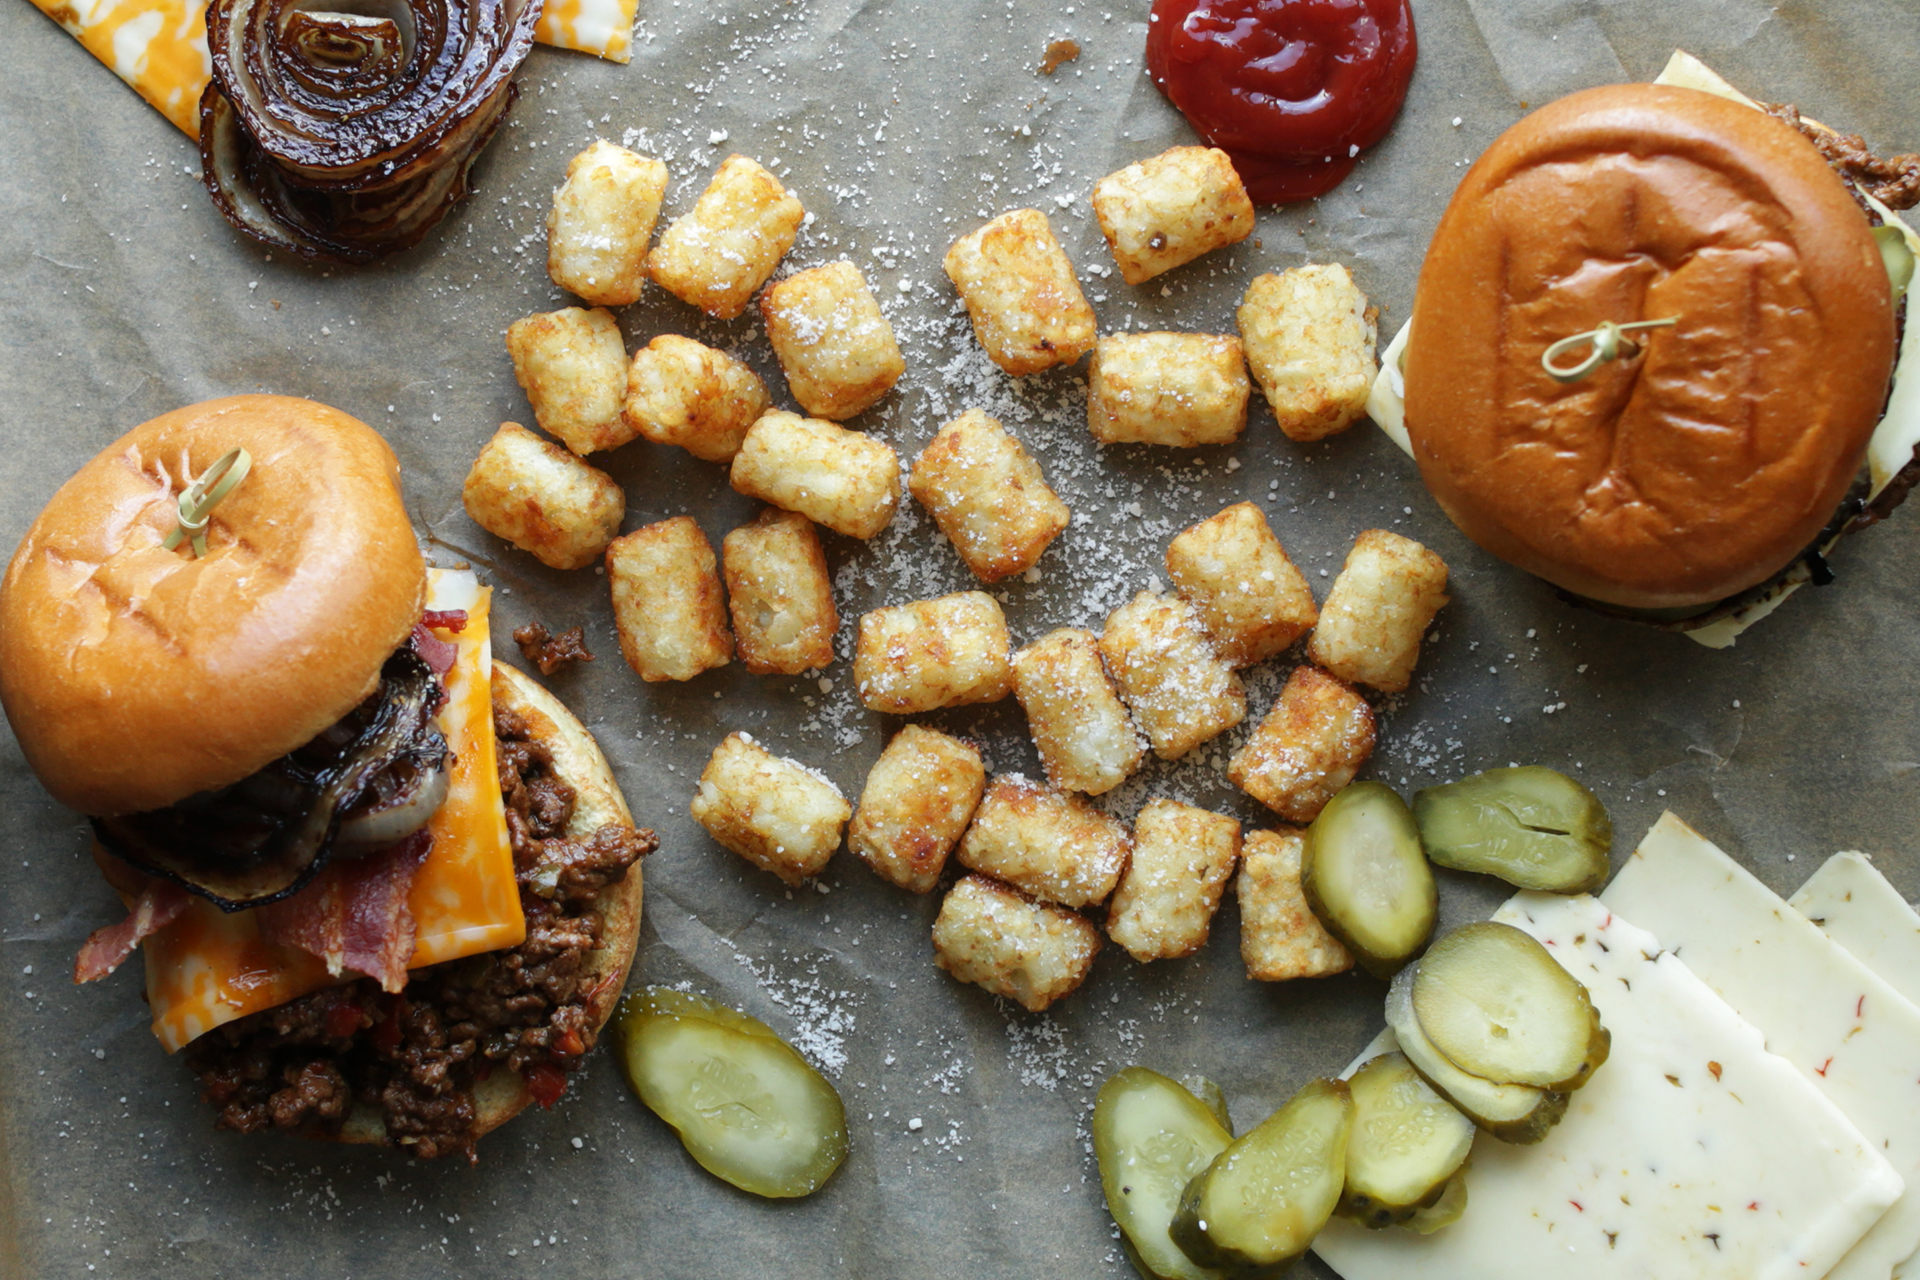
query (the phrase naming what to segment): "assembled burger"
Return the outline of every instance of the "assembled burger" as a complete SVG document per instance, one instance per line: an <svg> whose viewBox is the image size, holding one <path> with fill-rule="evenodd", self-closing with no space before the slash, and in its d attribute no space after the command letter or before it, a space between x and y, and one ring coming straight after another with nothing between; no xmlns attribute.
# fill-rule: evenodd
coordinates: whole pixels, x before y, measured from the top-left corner
<svg viewBox="0 0 1920 1280"><path fill-rule="evenodd" d="M486 590L468 573L427 569L403 507L394 454L366 424L319 403L279 396L240 396L191 406L136 427L68 480L29 530L0 585L0 700L26 758L54 797L91 817L97 863L129 908L126 919L95 931L76 960L76 981L94 981L143 948L155 1032L169 1052L184 1048L225 1128L280 1128L352 1141L397 1143L420 1156L473 1152L474 1140L528 1105L555 1101L619 997L638 933L642 857L655 846L652 832L637 831L603 757L583 726L531 679L490 659Z"/></svg>
<svg viewBox="0 0 1920 1280"><path fill-rule="evenodd" d="M1894 390L1914 241L1875 192L1906 204L1919 192L1842 143L1830 130L1760 110L1682 54L1660 84L1607 86L1576 93L1521 119L1473 165L1442 218L1422 269L1409 326L1390 348L1371 409L1390 432L1397 426L1441 508L1478 544L1596 608L1725 643L1799 584L1830 577L1824 556L1843 532L1872 523L1896 505L1912 480L1920 407Z"/></svg>

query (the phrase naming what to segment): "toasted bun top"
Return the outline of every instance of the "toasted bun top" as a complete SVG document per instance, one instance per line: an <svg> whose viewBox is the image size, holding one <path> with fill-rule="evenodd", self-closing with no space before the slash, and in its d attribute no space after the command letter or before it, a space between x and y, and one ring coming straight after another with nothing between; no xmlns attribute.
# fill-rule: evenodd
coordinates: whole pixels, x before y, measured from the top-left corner
<svg viewBox="0 0 1920 1280"><path fill-rule="evenodd" d="M1788 126L1756 110L1691 89L1623 84L1576 93L1526 117L1500 137L1470 170L1444 214L1420 276L1406 358L1406 426L1425 481L1449 516L1482 547L1572 592L1625 607L1670 608L1714 602L1769 579L1813 540L1844 497L1884 404L1896 343L1889 284L1866 218L1813 146ZM1640 335L1640 356L1616 360L1571 385L1553 381L1539 363L1549 344L1609 321L1622 323L1674 316L1678 326ZM1570 366L1589 353L1583 345L1557 361Z"/></svg>
<svg viewBox="0 0 1920 1280"><path fill-rule="evenodd" d="M29 762L56 799L85 813L109 815L163 808L194 793L234 783L315 737L374 690L382 664L422 616L425 566L402 503L396 458L366 424L322 404L288 397L247 395L189 406L140 425L99 454L58 490L26 535L0 586L0 701ZM248 448L252 471L213 509L204 559L160 545L178 522L177 499L192 479L236 445Z"/></svg>

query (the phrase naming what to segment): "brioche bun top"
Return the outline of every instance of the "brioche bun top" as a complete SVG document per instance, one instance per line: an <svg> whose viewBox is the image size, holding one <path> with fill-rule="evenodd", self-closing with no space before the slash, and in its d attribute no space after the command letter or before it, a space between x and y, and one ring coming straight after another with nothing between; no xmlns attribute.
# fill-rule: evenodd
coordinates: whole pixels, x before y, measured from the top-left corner
<svg viewBox="0 0 1920 1280"><path fill-rule="evenodd" d="M55 799L87 814L105 816L163 808L196 793L232 784L316 737L376 689L381 667L423 614L426 570L401 499L397 459L368 425L325 405L286 396L242 395L189 406L142 424L105 449L60 488L27 533L0 584L0 699L26 757ZM249 450L252 470L212 511L204 558L161 544L178 523L177 498L192 480L236 445Z"/></svg>
<svg viewBox="0 0 1920 1280"><path fill-rule="evenodd" d="M1896 349L1890 285L1866 217L1814 147L1787 125L1749 107L1688 88L1623 84L1576 93L1527 116L1502 135L1472 167L1443 215L1419 279L1405 364L1407 430L1425 481L1449 516L1483 548L1578 595L1629 608L1668 609L1710 604L1770 579L1814 540L1845 495L1882 411ZM1550 344L1599 325L1668 318L1678 325L1635 334L1641 354L1602 365L1585 379L1562 385L1540 366ZM1556 360L1568 367L1589 353L1584 344Z"/></svg>

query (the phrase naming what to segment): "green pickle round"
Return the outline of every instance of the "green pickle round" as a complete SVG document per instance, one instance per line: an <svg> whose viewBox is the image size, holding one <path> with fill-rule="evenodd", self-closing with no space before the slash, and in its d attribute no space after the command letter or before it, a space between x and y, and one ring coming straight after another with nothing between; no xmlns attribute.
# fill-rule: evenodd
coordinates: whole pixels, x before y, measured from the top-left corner
<svg viewBox="0 0 1920 1280"><path fill-rule="evenodd" d="M1187 1186L1169 1232L1173 1241L1193 1260L1236 1280L1263 1280L1280 1274L1308 1249L1337 1206L1344 1186L1348 1145L1356 1110L1347 1082L1320 1078L1302 1087L1288 1102L1259 1125L1235 1140Z"/></svg>
<svg viewBox="0 0 1920 1280"><path fill-rule="evenodd" d="M1336 795L1304 833L1301 876L1303 893L1313 913L1370 974L1389 979L1427 943L1437 915L1437 889L1414 817L1403 800L1385 784L1370 781L1351 784Z"/></svg>
<svg viewBox="0 0 1920 1280"><path fill-rule="evenodd" d="M1143 1067L1133 1066L1112 1075L1098 1092L1091 1129L1105 1196L1130 1259L1146 1280L1214 1280L1221 1273L1196 1265L1170 1238L1168 1230L1183 1191L1232 1140L1220 1089L1209 1081L1194 1076L1178 1082Z"/></svg>
<svg viewBox="0 0 1920 1280"><path fill-rule="evenodd" d="M1522 889L1571 894L1595 891L1607 878L1613 831L1610 819L1594 793L1575 780L1543 765L1492 769L1452 783L1417 791L1412 808L1426 853L1437 866L1492 875Z"/></svg>
<svg viewBox="0 0 1920 1280"><path fill-rule="evenodd" d="M636 1095L678 1134L689 1153L705 1169L739 1189L770 1199L808 1196L826 1183L844 1160L849 1145L843 1105L832 1085L766 1024L726 1006L683 992L653 986L627 996L612 1023L621 1065Z"/></svg>

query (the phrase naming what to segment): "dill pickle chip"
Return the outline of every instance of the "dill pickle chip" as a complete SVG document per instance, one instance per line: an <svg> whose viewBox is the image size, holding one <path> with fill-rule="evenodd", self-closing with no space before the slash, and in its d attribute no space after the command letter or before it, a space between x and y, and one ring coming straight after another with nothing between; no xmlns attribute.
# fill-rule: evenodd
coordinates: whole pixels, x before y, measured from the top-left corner
<svg viewBox="0 0 1920 1280"><path fill-rule="evenodd" d="M742 1190L772 1199L811 1195L830 1178L847 1154L848 1140L842 1102L832 1085L766 1024L730 1008L687 993L654 987L629 995L620 1006L613 1025L621 1066L638 1097L678 1133L688 1152L703 1168Z"/></svg>
<svg viewBox="0 0 1920 1280"><path fill-rule="evenodd" d="M1466 1072L1442 1055L1428 1040L1414 1014L1411 993L1415 970L1407 969L1396 976L1386 1001L1386 1019L1403 1053L1424 1079L1444 1098L1493 1137L1512 1143L1528 1144L1540 1141L1565 1113L1568 1095L1523 1085L1496 1084Z"/></svg>
<svg viewBox="0 0 1920 1280"><path fill-rule="evenodd" d="M1342 1080L1320 1079L1309 1082L1272 1116L1234 1141L1186 1187L1170 1231L1172 1239L1195 1263L1217 1269L1235 1280L1254 1280L1277 1275L1306 1251L1337 1206L1345 1180L1348 1144L1356 1111L1348 1084Z"/></svg>
<svg viewBox="0 0 1920 1280"><path fill-rule="evenodd" d="M1136 1268L1149 1280L1215 1280L1220 1273L1197 1266L1170 1238L1168 1230L1184 1189L1231 1141L1233 1136L1212 1105L1197 1095L1203 1092L1219 1097L1220 1091L1208 1081L1195 1080L1202 1088L1193 1089L1141 1066L1125 1068L1107 1080L1098 1094L1091 1127L1106 1200Z"/></svg>
<svg viewBox="0 0 1920 1280"><path fill-rule="evenodd" d="M1439 866L1492 875L1520 888L1559 893L1582 893L1597 889L1607 878L1613 826L1603 806L1590 790L1568 776L1540 765L1494 769L1414 794L1413 811L1428 857Z"/></svg>
<svg viewBox="0 0 1920 1280"><path fill-rule="evenodd" d="M1178 1078L1178 1083L1186 1089L1212 1113L1222 1127L1231 1135L1232 1126L1224 1093L1220 1086L1209 1078L1196 1074L1184 1074Z"/></svg>
<svg viewBox="0 0 1920 1280"><path fill-rule="evenodd" d="M1301 882L1310 910L1374 977L1389 978L1420 950L1431 933L1437 912L1437 888L1411 811L1396 793L1378 781L1351 784L1334 797L1304 833Z"/></svg>
<svg viewBox="0 0 1920 1280"><path fill-rule="evenodd" d="M1448 1180L1439 1197L1429 1206L1420 1209L1400 1225L1424 1235L1431 1234L1458 1221L1464 1214L1469 1200L1465 1165Z"/></svg>
<svg viewBox="0 0 1920 1280"><path fill-rule="evenodd" d="M1520 1084L1564 1093L1580 1087L1607 1058L1611 1042L1585 987L1562 967L1539 941L1513 925L1485 921L1456 929L1435 943L1421 960L1411 984L1412 1009L1423 1033L1436 1050L1462 1070L1497 1084Z"/></svg>
<svg viewBox="0 0 1920 1280"><path fill-rule="evenodd" d="M1408 1221L1421 1209L1434 1204L1468 1156L1476 1132L1474 1123L1433 1090L1411 1065L1404 1053L1394 1052L1374 1057L1348 1079L1355 1105L1355 1123L1348 1147L1346 1185L1338 1212L1373 1229Z"/></svg>

